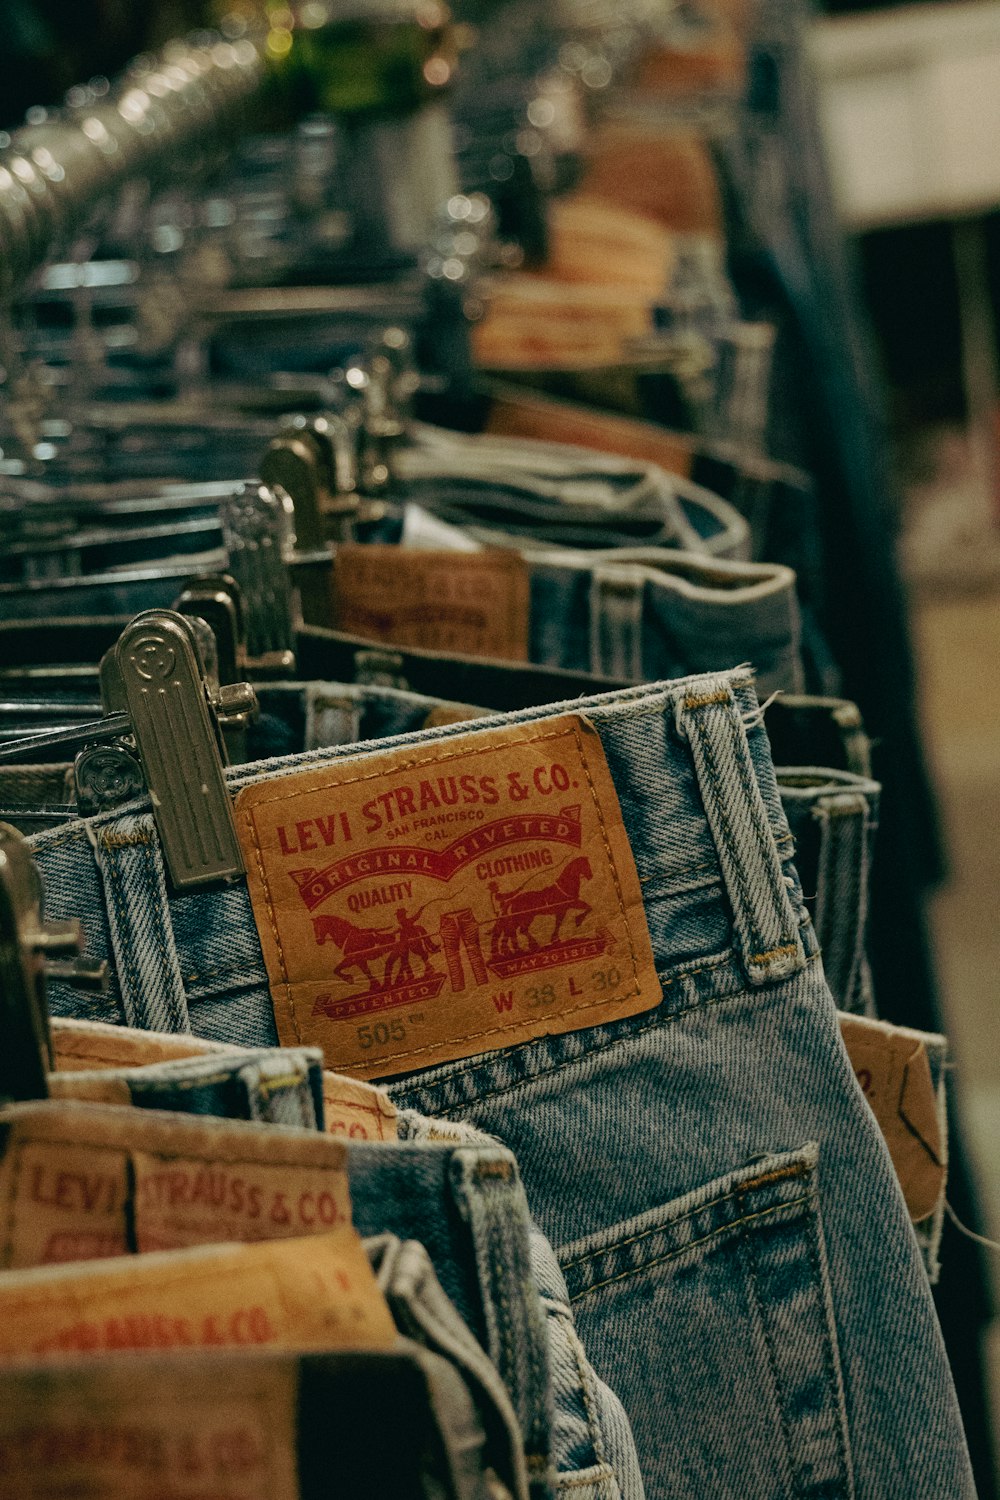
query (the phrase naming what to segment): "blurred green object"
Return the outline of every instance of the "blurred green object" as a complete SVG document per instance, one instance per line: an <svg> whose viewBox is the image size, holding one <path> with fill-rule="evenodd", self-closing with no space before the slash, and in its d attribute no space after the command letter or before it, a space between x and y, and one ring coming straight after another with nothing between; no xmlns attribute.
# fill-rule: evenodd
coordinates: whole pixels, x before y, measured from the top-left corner
<svg viewBox="0 0 1000 1500"><path fill-rule="evenodd" d="M330 113L346 121L408 115L442 94L453 76L456 58L455 34L447 10L432 0L390 7L340 7L336 20L327 19L326 7L315 4L301 6L293 28L274 24L276 17L291 16L287 11L272 12L267 48L276 72L294 95L298 107Z"/></svg>

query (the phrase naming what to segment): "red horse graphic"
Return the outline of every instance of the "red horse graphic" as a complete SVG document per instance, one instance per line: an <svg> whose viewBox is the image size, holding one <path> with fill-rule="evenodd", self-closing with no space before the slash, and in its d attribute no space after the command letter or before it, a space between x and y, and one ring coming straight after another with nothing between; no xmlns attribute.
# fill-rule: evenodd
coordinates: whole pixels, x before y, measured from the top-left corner
<svg viewBox="0 0 1000 1500"><path fill-rule="evenodd" d="M434 973L430 959L432 954L440 951L440 946L417 921L420 911L411 918L403 907L396 911L397 928L363 928L335 914L324 914L312 918L317 944L331 941L341 950L342 958L332 972L346 982L352 982L352 970L358 970L373 990L414 980L413 958L421 959L424 979ZM373 975L370 965L380 959L385 959L382 980Z"/></svg>
<svg viewBox="0 0 1000 1500"><path fill-rule="evenodd" d="M535 890L517 890L511 893L502 892L495 881L488 884L497 915L491 934L491 960L537 950L540 945L531 929L537 918L550 915L554 918L550 944L558 942L563 923L570 911L576 911L575 927L579 926L593 908L580 895L580 885L594 874L587 856L580 856L570 861L552 884Z"/></svg>

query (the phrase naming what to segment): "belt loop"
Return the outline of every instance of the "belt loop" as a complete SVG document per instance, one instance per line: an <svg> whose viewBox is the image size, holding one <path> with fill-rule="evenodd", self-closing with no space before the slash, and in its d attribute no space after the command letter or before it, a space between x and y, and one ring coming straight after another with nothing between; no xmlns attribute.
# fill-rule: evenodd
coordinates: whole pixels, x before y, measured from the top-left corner
<svg viewBox="0 0 1000 1500"><path fill-rule="evenodd" d="M845 792L818 798L812 813L819 827L820 843L814 920L827 980L839 1007L850 1012L869 1011L872 1002L865 958L865 941L869 894L869 804L861 792Z"/></svg>
<svg viewBox="0 0 1000 1500"><path fill-rule="evenodd" d="M188 1006L170 920L165 870L153 819L150 815L121 816L112 825L95 830L94 848L104 887L111 942L127 1025L162 1032L191 1033Z"/></svg>
<svg viewBox="0 0 1000 1500"><path fill-rule="evenodd" d="M676 703L676 723L679 734L689 741L705 809L733 913L735 933L749 982L762 984L786 977L805 965L805 952L790 892L791 880L785 877L748 740L747 731L728 681L719 678L694 681ZM779 803L775 784L774 802Z"/></svg>
<svg viewBox="0 0 1000 1500"><path fill-rule="evenodd" d="M270 1052L252 1059L239 1070L240 1085L245 1091L247 1118L275 1125L288 1126L314 1131L324 1129L323 1103L321 1070L318 1058L314 1060L299 1050L285 1049L277 1053Z"/></svg>
<svg viewBox="0 0 1000 1500"><path fill-rule="evenodd" d="M357 742L361 737L360 727L362 710L362 703L343 694L335 695L328 683L310 682L305 685L305 736L304 751L320 750Z"/></svg>
<svg viewBox="0 0 1000 1500"><path fill-rule="evenodd" d="M590 669L593 674L630 681L644 680L642 637L645 571L635 565L595 563L592 568L590 595Z"/></svg>
<svg viewBox="0 0 1000 1500"><path fill-rule="evenodd" d="M532 1495L538 1497L548 1494L551 1417L547 1335L545 1318L533 1278L528 1233L530 1215L514 1157L502 1148L462 1147L454 1151L451 1171L453 1187L462 1213L470 1226L483 1298L489 1353L510 1395L522 1429Z"/></svg>

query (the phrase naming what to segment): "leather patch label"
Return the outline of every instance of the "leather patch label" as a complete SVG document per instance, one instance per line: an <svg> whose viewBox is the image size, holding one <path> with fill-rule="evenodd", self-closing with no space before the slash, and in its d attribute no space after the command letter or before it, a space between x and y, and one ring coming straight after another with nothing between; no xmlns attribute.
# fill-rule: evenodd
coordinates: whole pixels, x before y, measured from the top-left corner
<svg viewBox="0 0 1000 1500"><path fill-rule="evenodd" d="M237 823L281 1041L323 1046L329 1067L367 1077L385 1076L618 1019L655 1007L661 998L636 869L599 735L579 714L486 730L316 768L244 788L236 798Z"/></svg>
<svg viewBox="0 0 1000 1500"><path fill-rule="evenodd" d="M323 1087L327 1133L353 1140L374 1141L394 1141L398 1139L398 1116L396 1108L385 1091L363 1082L328 1072L323 1073Z"/></svg>
<svg viewBox="0 0 1000 1500"><path fill-rule="evenodd" d="M55 1132L56 1139L26 1137L15 1124L9 1130L0 1170L0 1207L3 1228L0 1262L5 1269L107 1258L128 1252L125 1219L129 1193L126 1152L106 1143L80 1140L71 1129Z"/></svg>
<svg viewBox="0 0 1000 1500"><path fill-rule="evenodd" d="M264 1347L294 1351L392 1347L395 1337L394 1324L358 1236L350 1227L328 1235L249 1246L215 1246L160 1255L12 1273L0 1280L0 1361L28 1355L102 1354L128 1351L232 1347Z"/></svg>
<svg viewBox="0 0 1000 1500"><path fill-rule="evenodd" d="M197 1156L168 1156L139 1151L130 1153L134 1180L133 1214L136 1250L145 1252L232 1241L243 1243L297 1237L331 1230L351 1222L349 1190L342 1163L330 1170L240 1159L234 1162Z"/></svg>
<svg viewBox="0 0 1000 1500"><path fill-rule="evenodd" d="M6 1369L0 1375L0 1471L4 1492L24 1500L93 1500L114 1495L115 1500L210 1500L298 1500L296 1445L296 1366L289 1361L218 1360L203 1356L196 1363L157 1359L30 1370Z"/></svg>
<svg viewBox="0 0 1000 1500"><path fill-rule="evenodd" d="M529 578L527 565L515 551L491 549L470 553L377 545L347 545L336 548L332 575L334 628L379 641L449 653L527 661L529 644Z"/></svg>
<svg viewBox="0 0 1000 1500"><path fill-rule="evenodd" d="M887 1144L912 1222L918 1223L933 1214L946 1187L947 1157L942 1119L942 1102L932 1077L924 1034L872 1019L840 1015L840 1029L853 1068Z"/></svg>
<svg viewBox="0 0 1000 1500"><path fill-rule="evenodd" d="M198 1118L171 1117L152 1112L67 1105L15 1108L4 1113L5 1139L0 1165L0 1266L21 1268L225 1242L253 1242L325 1234L352 1223L345 1148L327 1135L275 1130ZM336 1081L359 1095L341 1133L360 1139L394 1139L395 1109L376 1110L382 1092L350 1079Z"/></svg>

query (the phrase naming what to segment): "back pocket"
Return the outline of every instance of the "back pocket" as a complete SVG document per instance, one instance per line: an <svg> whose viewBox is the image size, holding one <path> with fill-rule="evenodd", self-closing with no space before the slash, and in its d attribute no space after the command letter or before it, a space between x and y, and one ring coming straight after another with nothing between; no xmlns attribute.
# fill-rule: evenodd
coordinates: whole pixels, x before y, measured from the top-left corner
<svg viewBox="0 0 1000 1500"><path fill-rule="evenodd" d="M678 1500L736 1497L740 1500L853 1500L854 1490L844 1398L819 1206L816 1145L768 1157L630 1221L560 1249L559 1256L579 1331L597 1372L614 1386L631 1421L648 1494Z"/></svg>

